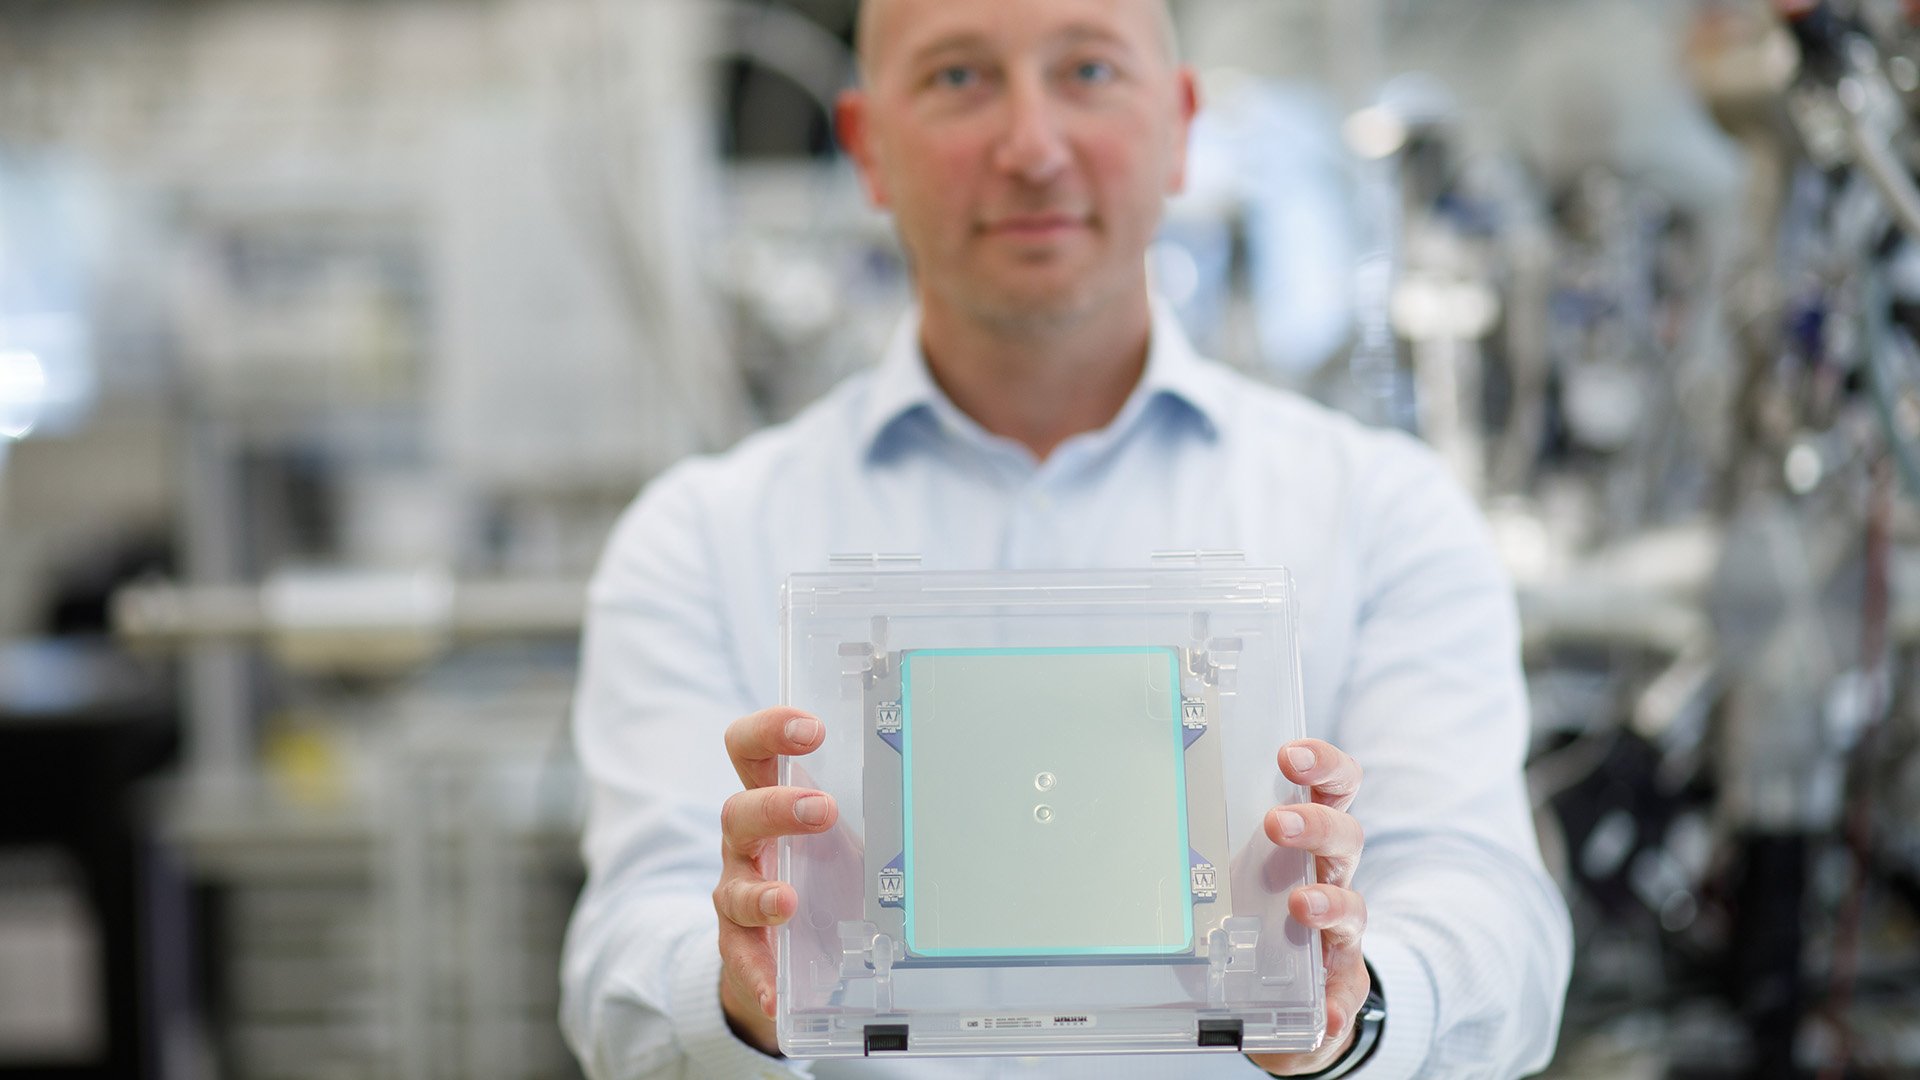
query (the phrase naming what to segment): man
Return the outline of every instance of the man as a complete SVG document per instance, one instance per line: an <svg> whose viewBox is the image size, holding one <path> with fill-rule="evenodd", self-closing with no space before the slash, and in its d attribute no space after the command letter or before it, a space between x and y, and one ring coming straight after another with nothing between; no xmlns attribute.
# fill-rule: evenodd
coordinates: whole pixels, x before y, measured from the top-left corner
<svg viewBox="0 0 1920 1080"><path fill-rule="evenodd" d="M874 203L891 211L914 274L918 306L878 370L851 380L787 426L757 435L723 458L689 461L658 480L620 523L594 585L576 719L579 754L594 786L585 850L591 873L568 939L563 1016L570 1040L595 1080L645 1076L1231 1076L1339 1074L1367 1047L1364 1076L1508 1076L1541 1067L1553 1045L1570 957L1565 908L1540 865L1520 771L1527 726L1511 597L1474 512L1429 454L1402 436L1368 431L1292 396L1259 387L1193 355L1170 318L1150 301L1143 260L1168 195L1181 188L1196 83L1177 60L1163 0L869 0L861 16L862 85L840 101L839 130ZM777 701L776 590L788 572L823 569L835 552L918 552L929 569L1144 566L1153 550L1242 549L1252 565L1288 565L1299 583L1310 740L1285 746L1257 731L1242 746L1312 792L1309 804L1275 807L1264 823L1274 842L1316 853L1320 882L1290 897L1291 916L1324 932L1328 1033L1320 1050L1302 1055L866 1061L804 1065L776 1057L771 930L797 911L795 891L766 874L776 837L831 829L838 808L822 794L774 786L774 759L820 745L820 722ZM1357 1020L1370 987L1386 998L1384 1028Z"/></svg>

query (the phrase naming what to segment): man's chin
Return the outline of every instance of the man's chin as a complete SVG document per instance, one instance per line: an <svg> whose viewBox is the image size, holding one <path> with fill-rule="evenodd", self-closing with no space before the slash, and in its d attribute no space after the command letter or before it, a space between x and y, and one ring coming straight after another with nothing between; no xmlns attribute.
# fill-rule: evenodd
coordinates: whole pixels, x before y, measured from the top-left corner
<svg viewBox="0 0 1920 1080"><path fill-rule="evenodd" d="M1013 332L1039 332L1071 329L1101 311L1100 293L1085 281L1061 283L1027 283L975 296L969 305L975 318L985 324Z"/></svg>

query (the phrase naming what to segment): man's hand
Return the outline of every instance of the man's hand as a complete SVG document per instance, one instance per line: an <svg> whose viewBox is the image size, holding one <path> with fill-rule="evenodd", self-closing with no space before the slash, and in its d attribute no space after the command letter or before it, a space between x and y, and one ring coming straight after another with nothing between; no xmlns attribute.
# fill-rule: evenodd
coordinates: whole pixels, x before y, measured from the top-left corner
<svg viewBox="0 0 1920 1080"><path fill-rule="evenodd" d="M1309 739L1287 744L1279 753L1279 766L1288 779L1310 790L1312 803L1277 807L1265 816L1265 832L1278 846L1311 852L1317 859L1317 884L1296 889L1289 898L1289 912L1298 923L1321 931L1326 971L1326 1039L1318 1050L1303 1054L1249 1055L1251 1061L1275 1075L1299 1075L1321 1071L1334 1063L1354 1040L1355 1022L1371 986L1362 956L1361 941L1367 918L1364 900L1349 887L1360 860L1364 838L1362 827L1346 812L1360 787L1361 768L1352 758L1324 741Z"/></svg>
<svg viewBox="0 0 1920 1080"><path fill-rule="evenodd" d="M745 716L730 725L725 734L727 751L745 789L729 798L721 810L723 873L712 897L719 921L719 949L722 959L721 998L729 1023L741 1038L765 1052L776 1053L775 1004L775 961L771 929L786 922L798 911L798 896L790 885L769 880L778 836L819 834L831 828L838 814L832 798L818 791L777 786L777 756L809 754L822 744L825 730L819 720L794 708L778 707Z"/></svg>

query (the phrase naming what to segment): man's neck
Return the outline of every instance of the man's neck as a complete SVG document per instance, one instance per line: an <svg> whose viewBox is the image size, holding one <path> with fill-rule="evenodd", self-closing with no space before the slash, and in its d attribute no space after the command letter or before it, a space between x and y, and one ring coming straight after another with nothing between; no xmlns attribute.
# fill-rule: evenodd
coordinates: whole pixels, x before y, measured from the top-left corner
<svg viewBox="0 0 1920 1080"><path fill-rule="evenodd" d="M950 400L989 432L1019 441L1042 461L1071 436L1105 427L1117 416L1145 372L1151 335L1151 308L1144 290L1071 320L1015 328L986 325L928 297L922 296L922 346L933 378Z"/></svg>

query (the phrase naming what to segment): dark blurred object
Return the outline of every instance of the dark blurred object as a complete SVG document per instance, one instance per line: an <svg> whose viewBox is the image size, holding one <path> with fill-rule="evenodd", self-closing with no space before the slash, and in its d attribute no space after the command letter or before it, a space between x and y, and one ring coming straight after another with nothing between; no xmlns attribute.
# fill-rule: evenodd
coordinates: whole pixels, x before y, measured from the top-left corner
<svg viewBox="0 0 1920 1080"><path fill-rule="evenodd" d="M186 939L185 907L178 890L166 884L151 829L139 807L139 784L173 759L177 742L173 690L163 668L134 662L102 639L67 638L0 647L0 1077L129 1078L157 1076L162 1003L185 1001L184 964L170 962Z"/></svg>
<svg viewBox="0 0 1920 1080"><path fill-rule="evenodd" d="M62 574L46 615L47 631L55 636L106 635L112 630L111 611L112 597L124 585L145 579L171 576L175 569L172 542L162 533L147 535L136 533L116 543L108 550L77 561Z"/></svg>
<svg viewBox="0 0 1920 1080"><path fill-rule="evenodd" d="M830 105L834 94L854 77L844 66L854 44L854 5L846 0L770 0L735 5L726 26L720 74L721 110L720 151L728 161L832 161L837 153Z"/></svg>

